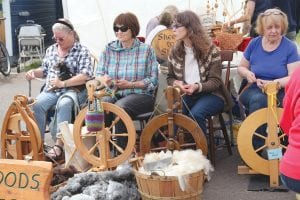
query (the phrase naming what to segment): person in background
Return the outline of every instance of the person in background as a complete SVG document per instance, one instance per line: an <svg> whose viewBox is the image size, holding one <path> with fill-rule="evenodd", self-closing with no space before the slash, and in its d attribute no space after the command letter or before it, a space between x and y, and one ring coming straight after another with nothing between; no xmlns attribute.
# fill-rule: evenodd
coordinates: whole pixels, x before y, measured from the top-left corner
<svg viewBox="0 0 300 200"><path fill-rule="evenodd" d="M175 45L173 46L169 55L169 62L167 78L167 85L179 87L183 94L183 113L196 120L205 135L207 133L206 120L207 118L230 108L231 104L230 96L224 85L221 77L222 67L220 53L207 34L205 29L201 24L199 17L192 11L185 11L183 12L179 12L175 17L174 24L172 25L176 41Z"/></svg>
<svg viewBox="0 0 300 200"><path fill-rule="evenodd" d="M146 38L147 38L150 32L157 26L158 26L160 21L161 15L165 13L166 12L171 14L172 18L173 18L176 13L178 13L178 8L176 6L172 5L168 5L168 6L164 8L163 12L158 16L154 16L156 17L151 18L147 24L146 29Z"/></svg>
<svg viewBox="0 0 300 200"><path fill-rule="evenodd" d="M60 132L56 125L67 120L71 124L72 116L78 114L73 112L79 111L81 105L85 104L87 97L87 93L85 85L86 81L91 78L93 74L93 70L90 53L88 49L80 44L78 35L70 21L66 19L60 19L52 25L53 37L55 43L48 48L40 68L29 70L24 77L28 80L31 80L35 78L46 78L46 84L41 93L36 98L36 102L32 107L42 138L44 139L46 124L46 118L47 112L55 106L54 124L52 128L52 132L53 136L56 140L55 146L46 153L46 156L51 159L58 160L62 158L63 154L62 141L57 134ZM66 78L68 79L62 79L63 74Z"/></svg>
<svg viewBox="0 0 300 200"><path fill-rule="evenodd" d="M270 8L271 8L271 0L247 0L246 5L245 14L236 19L230 21L224 24L226 26L232 26L235 24L249 21L250 23L251 21L250 33L250 37L257 37L258 35L255 30L257 18L259 14Z"/></svg>
<svg viewBox="0 0 300 200"><path fill-rule="evenodd" d="M158 34L159 33L164 30L171 28L171 25L173 21L172 15L170 13L166 12L164 12L160 17L160 24L157 26L150 32L145 41L146 44L151 45L152 45L152 42L154 39ZM160 59L157 53L158 49L155 49L154 45L153 47L155 52L156 52L157 57L157 61L161 64L165 62L167 61L163 59ZM161 40L167 40L163 38L162 38ZM170 32L172 33L171 29ZM161 42L160 44L162 44Z"/></svg>
<svg viewBox="0 0 300 200"><path fill-rule="evenodd" d="M131 118L143 113L152 112L154 108L154 93L158 83L158 63L153 49L148 45L139 41L136 37L138 35L140 28L137 17L132 13L122 13L116 17L113 23L113 29L117 38L117 40L111 42L106 45L105 49L101 55L99 61L96 71L96 76L100 78L105 86L109 89L117 91L114 97L107 96L102 99L102 101L113 103L124 109ZM115 129L116 133L122 133L126 132L126 128L120 120L116 125ZM117 143L123 148L125 148L128 139L124 137L117 138ZM105 124L111 123L112 117L113 116L106 116Z"/></svg>
<svg viewBox="0 0 300 200"><path fill-rule="evenodd" d="M295 199L300 200L300 138L300 78L300 68L298 68L292 75L290 79L285 88L285 96L283 102L283 113L280 122L280 126L284 132L288 137L288 145L285 153L283 157L280 162L280 173L281 179L284 185L291 190L297 193Z"/></svg>
<svg viewBox="0 0 300 200"><path fill-rule="evenodd" d="M297 40L296 39L297 19L298 21L300 17L299 13L297 15L296 6L296 1L298 0L272 0L272 7L276 7L278 8L286 14L288 18L288 25L289 23L288 30L286 36L288 38L293 41ZM298 11L299 12L300 12L300 10Z"/></svg>
<svg viewBox="0 0 300 200"><path fill-rule="evenodd" d="M251 40L244 53L237 70L240 76L246 79L248 83L240 94L239 99L246 109L248 115L259 109L267 107L267 96L261 89L268 83L273 81L278 82L280 89L277 94L277 99L281 107L284 94L284 88L294 70L300 65L300 60L295 44L284 36L288 28L287 15L278 9L269 9L260 14L257 20L257 26L256 30L259 36ZM262 145L262 141L258 139L254 139L254 149Z"/></svg>
<svg viewBox="0 0 300 200"><path fill-rule="evenodd" d="M166 29L171 28L171 25L173 21L172 15L170 13L166 12L164 12L161 16L160 14L159 24L152 30L150 32L146 38L145 42L146 44L151 45L151 43L155 36L161 31Z"/></svg>

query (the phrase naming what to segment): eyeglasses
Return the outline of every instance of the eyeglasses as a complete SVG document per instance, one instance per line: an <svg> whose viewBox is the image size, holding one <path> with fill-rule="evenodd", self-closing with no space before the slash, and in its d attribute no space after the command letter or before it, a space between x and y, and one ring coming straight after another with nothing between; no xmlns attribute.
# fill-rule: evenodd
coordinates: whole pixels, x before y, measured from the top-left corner
<svg viewBox="0 0 300 200"><path fill-rule="evenodd" d="M52 39L53 41L58 42L64 42L65 40L66 35L65 37L57 37L57 38L53 36Z"/></svg>
<svg viewBox="0 0 300 200"><path fill-rule="evenodd" d="M178 23L174 23L170 26L174 29L177 29L184 26L184 25Z"/></svg>
<svg viewBox="0 0 300 200"><path fill-rule="evenodd" d="M281 11L275 10L270 10L268 11L264 11L266 12L262 13L262 16L268 16L272 14L275 15L284 15Z"/></svg>
<svg viewBox="0 0 300 200"><path fill-rule="evenodd" d="M118 32L120 30L122 31L120 32L124 32L128 31L129 27L124 25L122 26L118 27L120 26L114 26L113 28L114 32Z"/></svg>

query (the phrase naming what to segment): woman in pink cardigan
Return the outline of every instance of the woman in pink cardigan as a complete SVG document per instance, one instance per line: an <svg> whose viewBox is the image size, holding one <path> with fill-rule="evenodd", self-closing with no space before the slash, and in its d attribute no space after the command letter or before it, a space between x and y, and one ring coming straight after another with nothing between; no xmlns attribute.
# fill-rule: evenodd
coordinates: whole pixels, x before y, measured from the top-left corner
<svg viewBox="0 0 300 200"><path fill-rule="evenodd" d="M296 192L297 200L300 200L300 66L292 75L288 83L285 88L284 109L282 117L280 123L280 125L283 130L288 136L289 144L285 153L280 163L280 168L281 178L284 184L291 190Z"/></svg>

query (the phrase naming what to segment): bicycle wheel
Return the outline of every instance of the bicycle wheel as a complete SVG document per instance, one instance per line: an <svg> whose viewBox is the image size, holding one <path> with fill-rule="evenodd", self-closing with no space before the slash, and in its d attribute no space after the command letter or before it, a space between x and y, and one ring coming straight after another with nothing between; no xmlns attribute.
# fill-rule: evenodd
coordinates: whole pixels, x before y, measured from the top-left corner
<svg viewBox="0 0 300 200"><path fill-rule="evenodd" d="M8 52L6 48L2 42L0 44L0 71L4 76L8 76L10 74L11 70L11 65Z"/></svg>

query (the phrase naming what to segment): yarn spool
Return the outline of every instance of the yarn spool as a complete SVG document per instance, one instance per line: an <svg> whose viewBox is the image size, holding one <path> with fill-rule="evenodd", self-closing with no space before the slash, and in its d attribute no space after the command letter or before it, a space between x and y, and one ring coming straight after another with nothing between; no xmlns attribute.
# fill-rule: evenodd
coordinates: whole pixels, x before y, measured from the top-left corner
<svg viewBox="0 0 300 200"><path fill-rule="evenodd" d="M101 105L95 98L94 104L93 102L94 107L95 108L91 109L92 105L91 104L93 103L89 102L88 105L88 110L85 117L85 123L88 131L91 132L101 131L104 123L104 113L102 108L101 110Z"/></svg>

